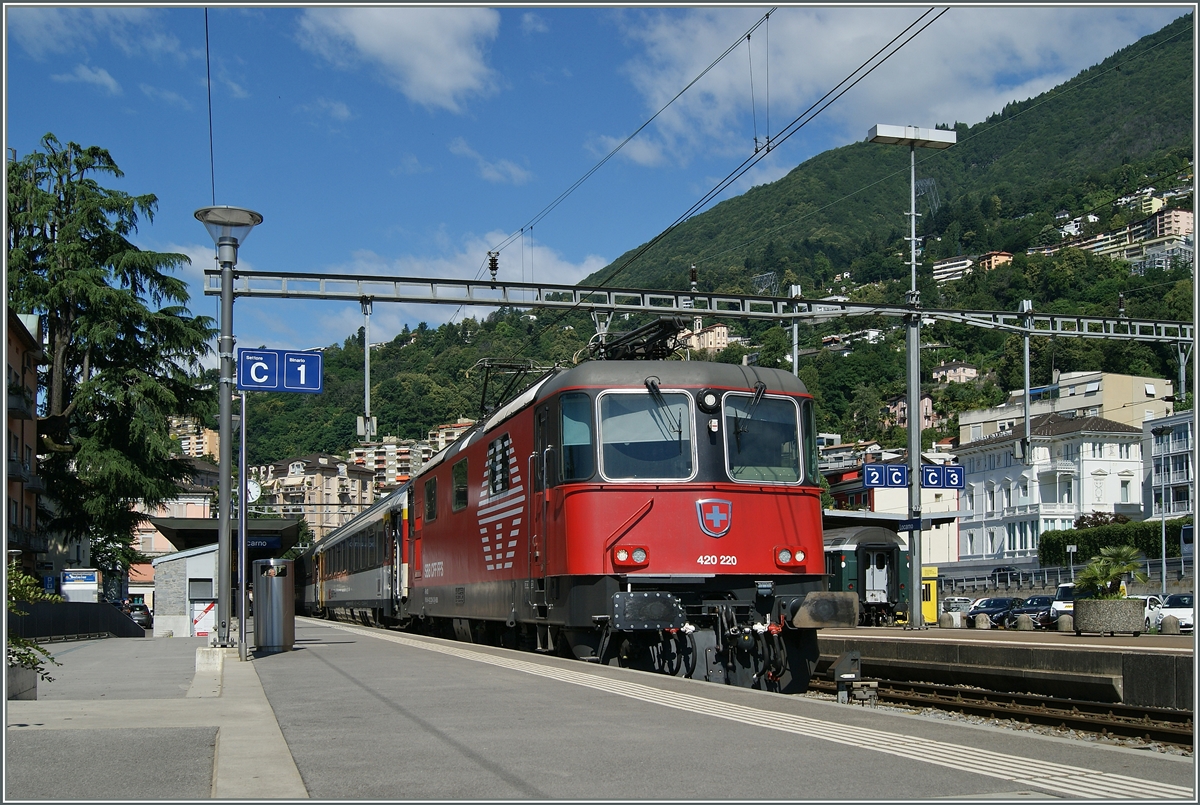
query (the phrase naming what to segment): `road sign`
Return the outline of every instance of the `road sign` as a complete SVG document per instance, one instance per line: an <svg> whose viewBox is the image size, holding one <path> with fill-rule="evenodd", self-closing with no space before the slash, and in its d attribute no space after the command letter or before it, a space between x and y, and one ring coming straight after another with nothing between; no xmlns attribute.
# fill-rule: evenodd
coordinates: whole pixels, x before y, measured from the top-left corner
<svg viewBox="0 0 1200 805"><path fill-rule="evenodd" d="M1066 551L1072 554L1077 552L1077 545L1066 545Z"/></svg>
<svg viewBox="0 0 1200 805"><path fill-rule="evenodd" d="M933 464L923 464L921 467L921 485L925 488L945 488L945 474L942 466Z"/></svg>
<svg viewBox="0 0 1200 805"><path fill-rule="evenodd" d="M321 393L323 389L323 373L322 354L318 352L304 352L262 349L258 350L238 349L237 388L247 391L267 391Z"/></svg>

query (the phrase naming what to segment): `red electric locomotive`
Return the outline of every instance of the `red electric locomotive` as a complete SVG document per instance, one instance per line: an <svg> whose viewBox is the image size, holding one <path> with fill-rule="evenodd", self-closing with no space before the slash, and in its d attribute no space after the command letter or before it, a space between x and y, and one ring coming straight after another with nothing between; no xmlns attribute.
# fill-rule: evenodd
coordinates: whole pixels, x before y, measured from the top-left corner
<svg viewBox="0 0 1200 805"><path fill-rule="evenodd" d="M813 403L802 382L784 371L703 361L594 361L547 375L436 455L403 492L408 527L387 529L398 559L394 603L386 612L428 633L554 651L581 659L786 692L804 690L818 657L816 628L856 624L858 603L852 594L826 592Z"/></svg>

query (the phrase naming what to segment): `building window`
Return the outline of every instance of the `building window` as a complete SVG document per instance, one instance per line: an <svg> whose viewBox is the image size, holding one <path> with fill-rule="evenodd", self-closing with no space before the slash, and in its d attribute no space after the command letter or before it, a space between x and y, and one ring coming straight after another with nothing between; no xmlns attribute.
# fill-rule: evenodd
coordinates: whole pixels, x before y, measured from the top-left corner
<svg viewBox="0 0 1200 805"><path fill-rule="evenodd" d="M298 462L292 462L289 466L288 475L299 475L303 474L304 470L303 462L296 461Z"/></svg>
<svg viewBox="0 0 1200 805"><path fill-rule="evenodd" d="M1007 539L1007 549L1009 552L1013 552L1017 549L1016 534L1016 523L1006 523Z"/></svg>
<svg viewBox="0 0 1200 805"><path fill-rule="evenodd" d="M1130 503L1130 480L1121 480L1121 503Z"/></svg>

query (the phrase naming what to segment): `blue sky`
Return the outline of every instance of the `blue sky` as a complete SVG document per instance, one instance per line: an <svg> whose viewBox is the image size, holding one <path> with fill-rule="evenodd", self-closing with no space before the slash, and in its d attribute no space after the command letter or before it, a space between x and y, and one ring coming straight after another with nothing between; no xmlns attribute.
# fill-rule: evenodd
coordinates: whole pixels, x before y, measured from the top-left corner
<svg viewBox="0 0 1200 805"><path fill-rule="evenodd" d="M208 9L216 203L250 207L266 217L239 252L240 269L475 278L491 249L530 220L749 30L768 8L339 7L247 8L221 6ZM109 150L126 175L106 186L159 197L158 213L133 238L140 248L187 253L192 312L217 317L218 299L202 294L201 270L214 265L214 248L193 210L214 203L210 164L204 10L198 7L20 6L5 6L5 146L27 155L45 134ZM753 152L754 135L774 134L919 16L925 8L782 6L762 26L531 231L502 252L501 278L573 283L658 233ZM776 179L820 151L862 139L873 124L976 123L1006 104L1044 91L1187 12L1191 6L955 7L731 188L727 196ZM299 349L341 342L364 322L357 303L245 299L234 305L238 346ZM444 322L455 308L375 304L371 341L389 340L406 324Z"/></svg>

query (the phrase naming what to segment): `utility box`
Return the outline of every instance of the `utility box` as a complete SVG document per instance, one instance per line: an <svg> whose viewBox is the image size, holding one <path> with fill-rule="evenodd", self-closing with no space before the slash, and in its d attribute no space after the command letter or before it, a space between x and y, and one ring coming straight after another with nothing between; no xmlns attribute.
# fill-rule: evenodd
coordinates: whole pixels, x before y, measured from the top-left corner
<svg viewBox="0 0 1200 805"><path fill-rule="evenodd" d="M253 561L254 618L254 633L256 650L264 652L277 652L290 651L294 644L295 620L295 577L293 560L265 559Z"/></svg>

